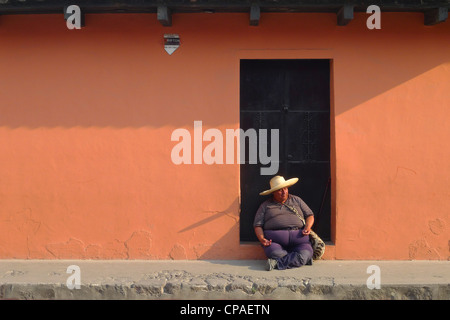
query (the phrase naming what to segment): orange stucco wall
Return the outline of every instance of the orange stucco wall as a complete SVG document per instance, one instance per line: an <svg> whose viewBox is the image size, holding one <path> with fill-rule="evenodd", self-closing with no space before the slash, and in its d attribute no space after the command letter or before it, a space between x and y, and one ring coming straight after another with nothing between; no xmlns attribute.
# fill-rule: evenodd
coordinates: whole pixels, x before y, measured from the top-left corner
<svg viewBox="0 0 450 320"><path fill-rule="evenodd" d="M249 27L247 14L174 14L172 27L162 27L153 14L86 15L86 28L68 31L61 15L1 16L0 30L0 258L55 259L252 259L264 257L258 245L239 243L239 165L174 165L171 160L171 133L179 127L193 131L194 120L203 120L203 129L216 128L223 131L239 127L239 60L244 58L285 59L322 58L332 59L332 175L333 245L328 247L325 259L449 259L450 160L450 22L428 27L423 25L423 15L418 13L382 13L381 30L367 30L366 25L367 14L358 13L347 27L338 27L335 14L262 14L259 27ZM178 33L181 39L181 47L170 57L163 49L163 33Z"/></svg>

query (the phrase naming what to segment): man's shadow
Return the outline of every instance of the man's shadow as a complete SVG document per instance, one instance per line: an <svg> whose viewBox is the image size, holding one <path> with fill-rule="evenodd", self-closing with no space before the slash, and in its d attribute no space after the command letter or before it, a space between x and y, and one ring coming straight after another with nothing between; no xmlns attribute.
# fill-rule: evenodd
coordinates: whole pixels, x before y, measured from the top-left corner
<svg viewBox="0 0 450 320"><path fill-rule="evenodd" d="M222 217L228 215L236 220L231 229L224 235L214 243L212 244L210 248L198 256L198 259L203 260L207 260L215 264L225 264L237 266L246 266L251 270L264 270L264 262L260 259L253 257L247 260L244 259L240 260L222 260L218 259L218 252L230 253L234 250L236 250L236 246L240 245L239 233L240 229L239 217L236 217L235 213L237 208L239 208L239 202L237 197L227 209L216 213L184 228L178 231L178 233L186 232L202 226ZM255 246L254 251L261 250L261 255L259 255L262 259L263 250L258 247L260 246ZM258 253L256 251L254 257L258 257ZM235 245L230 245L230 243L235 243Z"/></svg>

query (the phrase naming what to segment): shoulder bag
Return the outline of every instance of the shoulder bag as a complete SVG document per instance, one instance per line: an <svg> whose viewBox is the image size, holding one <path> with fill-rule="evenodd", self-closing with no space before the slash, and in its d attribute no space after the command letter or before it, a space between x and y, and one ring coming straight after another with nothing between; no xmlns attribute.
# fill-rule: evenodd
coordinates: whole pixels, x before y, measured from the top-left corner
<svg viewBox="0 0 450 320"><path fill-rule="evenodd" d="M317 260L321 258L323 255L325 251L325 244L323 240L312 230L311 230L309 235L310 237L309 239L311 243L313 250L313 260ZM296 208L294 207L289 206L284 203L283 203L286 207L296 214L298 218L302 221L303 225L306 226L306 223L304 219L298 212Z"/></svg>

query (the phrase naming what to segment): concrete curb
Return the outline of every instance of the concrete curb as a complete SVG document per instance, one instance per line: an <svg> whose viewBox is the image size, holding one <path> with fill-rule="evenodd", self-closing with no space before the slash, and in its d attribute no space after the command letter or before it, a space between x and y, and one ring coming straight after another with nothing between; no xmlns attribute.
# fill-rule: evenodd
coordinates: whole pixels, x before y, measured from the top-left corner
<svg viewBox="0 0 450 320"><path fill-rule="evenodd" d="M264 271L264 261L78 261L24 261L10 260L0 262L0 299L53 299L100 300L119 299L136 300L145 299L214 300L218 299L247 300L275 299L328 300L332 299L347 300L450 300L450 263L445 261L429 262L396 262L374 261L365 262L333 261L321 261L312 266L305 266L299 269ZM377 263L381 271L381 289L369 289L366 283L368 278L367 267ZM81 272L81 283L79 289L69 289L65 282L71 275L66 272L69 265L79 265Z"/></svg>
<svg viewBox="0 0 450 320"><path fill-rule="evenodd" d="M380 289L369 289L365 286L301 283L296 283L291 281L275 283L264 279L249 280L245 279L235 279L229 282L216 284L213 280L161 280L156 280L130 284L120 284L82 285L80 289L68 289L64 284L1 284L0 289L0 299L24 299L40 300L45 299L68 300L139 300L144 299L149 300L166 299L189 300L257 300L266 299L275 300L279 299L284 300L448 300L450 295L450 285L392 285L384 286Z"/></svg>

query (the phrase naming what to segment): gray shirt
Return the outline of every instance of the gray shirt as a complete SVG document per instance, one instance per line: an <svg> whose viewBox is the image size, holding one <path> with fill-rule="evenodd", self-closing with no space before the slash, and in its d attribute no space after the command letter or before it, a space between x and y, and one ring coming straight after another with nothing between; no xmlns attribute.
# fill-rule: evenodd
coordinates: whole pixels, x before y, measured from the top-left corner
<svg viewBox="0 0 450 320"><path fill-rule="evenodd" d="M302 228L304 225L297 215L284 205L276 201L272 197L262 203L256 213L253 225L255 227L261 227L266 230L276 230L294 227ZM313 215L312 211L300 197L289 194L285 203L289 206L296 208L298 212L304 219Z"/></svg>

